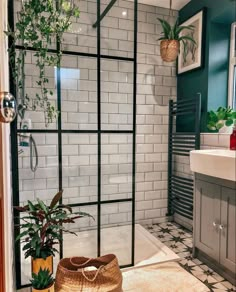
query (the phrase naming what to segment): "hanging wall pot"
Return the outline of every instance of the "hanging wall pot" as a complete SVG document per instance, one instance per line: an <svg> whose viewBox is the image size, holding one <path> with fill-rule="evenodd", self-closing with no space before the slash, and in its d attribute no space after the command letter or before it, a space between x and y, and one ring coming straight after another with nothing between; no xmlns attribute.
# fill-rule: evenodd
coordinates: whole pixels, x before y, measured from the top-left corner
<svg viewBox="0 0 236 292"><path fill-rule="evenodd" d="M176 60L178 56L180 45L179 41L177 40L171 40L165 39L167 40L162 40L160 46L160 52L162 60L166 62L172 62Z"/></svg>
<svg viewBox="0 0 236 292"><path fill-rule="evenodd" d="M158 40L160 40L161 41L160 46L160 54L163 61L168 62L173 62L177 59L180 49L180 43L182 43L185 50L191 43L194 47L196 44L192 33L194 30L194 26L192 25L187 26L179 25L178 20L178 18L174 24L171 23L172 5L172 0L170 0L170 7L169 22L163 19L159 18L158 19L161 25L162 29L161 36ZM184 34L183 35L183 31L188 32Z"/></svg>
<svg viewBox="0 0 236 292"><path fill-rule="evenodd" d="M4 123L8 123L12 122L15 118L17 113L17 109L16 100L15 98L11 93L7 92L0 92L0 122Z"/></svg>

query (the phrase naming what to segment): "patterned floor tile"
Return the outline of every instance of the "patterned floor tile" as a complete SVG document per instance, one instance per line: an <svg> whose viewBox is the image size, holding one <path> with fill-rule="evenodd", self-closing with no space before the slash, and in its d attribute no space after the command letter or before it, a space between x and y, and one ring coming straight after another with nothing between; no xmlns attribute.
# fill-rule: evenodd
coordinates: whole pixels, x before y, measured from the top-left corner
<svg viewBox="0 0 236 292"><path fill-rule="evenodd" d="M192 242L192 233L185 228L176 223L170 222L166 222L168 223L163 223L150 225L146 226L146 229L176 253L183 259L179 263L183 268L205 284L209 291L214 292L225 292L223 291L232 292L236 292L236 288L222 277L200 261L192 256L193 243Z"/></svg>
<svg viewBox="0 0 236 292"><path fill-rule="evenodd" d="M236 287L231 284L230 282L226 281L222 281L221 284L225 287L226 287L227 290L225 290L229 292L230 291L234 291L235 292L236 291Z"/></svg>
<svg viewBox="0 0 236 292"><path fill-rule="evenodd" d="M215 272L206 265L200 265L200 266L205 272L206 273L210 275L212 275L212 276L216 281L217 282L221 282L225 279L217 273Z"/></svg>
<svg viewBox="0 0 236 292"><path fill-rule="evenodd" d="M183 243L174 241L167 241L163 243L166 245L172 250L176 253L178 253L176 254L184 252L186 251L186 247Z"/></svg>
<svg viewBox="0 0 236 292"><path fill-rule="evenodd" d="M160 223L159 225L160 227L165 228L174 229L181 228L181 226L179 224L170 222L166 222L164 223Z"/></svg>

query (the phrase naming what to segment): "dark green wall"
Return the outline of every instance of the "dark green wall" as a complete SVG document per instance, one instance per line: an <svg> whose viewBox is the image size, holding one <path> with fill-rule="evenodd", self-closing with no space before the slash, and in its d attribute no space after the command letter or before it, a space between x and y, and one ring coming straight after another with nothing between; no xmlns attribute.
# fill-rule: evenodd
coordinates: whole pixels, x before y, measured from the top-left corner
<svg viewBox="0 0 236 292"><path fill-rule="evenodd" d="M220 106L226 106L227 102L228 78L229 47L230 37L231 25L235 20L235 5L236 1L226 0L192 0L180 11L179 16L180 23L186 20L196 13L204 7L207 8L205 33L205 47L203 52L204 56L204 68L194 71L185 73L178 76L177 91L177 99L184 99L193 98L197 93L201 93L202 97L202 112L201 131L206 132L206 123L207 111L211 109L216 109ZM193 127L193 123L188 120L179 119L177 122L177 129L180 131L191 131Z"/></svg>

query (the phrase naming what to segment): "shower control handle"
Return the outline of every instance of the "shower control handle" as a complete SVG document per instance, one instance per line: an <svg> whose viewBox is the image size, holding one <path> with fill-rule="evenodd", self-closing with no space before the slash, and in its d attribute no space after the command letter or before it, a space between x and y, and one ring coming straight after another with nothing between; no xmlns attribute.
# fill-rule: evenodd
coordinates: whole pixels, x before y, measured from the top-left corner
<svg viewBox="0 0 236 292"><path fill-rule="evenodd" d="M215 222L213 222L213 227L216 228L217 228L218 224Z"/></svg>

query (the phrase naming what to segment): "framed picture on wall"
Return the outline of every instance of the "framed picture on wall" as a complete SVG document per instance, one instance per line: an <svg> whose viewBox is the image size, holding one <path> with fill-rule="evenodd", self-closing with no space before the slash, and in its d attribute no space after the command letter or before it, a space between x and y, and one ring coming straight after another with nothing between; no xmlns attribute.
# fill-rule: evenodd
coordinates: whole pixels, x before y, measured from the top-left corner
<svg viewBox="0 0 236 292"><path fill-rule="evenodd" d="M188 26L192 25L194 29L190 30L184 29L181 33L182 37L184 35L189 36L195 40L196 44L192 42L188 41L187 40L185 48L181 41L180 47L180 51L177 62L178 68L178 74L183 74L183 73L202 68L204 61L204 56L205 30L205 22L206 8L204 8L197 13L181 24L181 26Z"/></svg>

